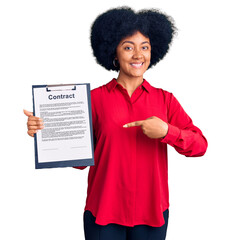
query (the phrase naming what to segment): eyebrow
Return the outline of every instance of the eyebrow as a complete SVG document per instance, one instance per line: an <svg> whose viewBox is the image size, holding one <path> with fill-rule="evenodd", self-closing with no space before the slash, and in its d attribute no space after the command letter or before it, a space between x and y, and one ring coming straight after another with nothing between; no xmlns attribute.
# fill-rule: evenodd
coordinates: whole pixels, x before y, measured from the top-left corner
<svg viewBox="0 0 231 240"><path fill-rule="evenodd" d="M129 43L134 45L134 42L130 41L125 41L120 45L126 44L124 43ZM150 42L149 41L145 41L140 44L145 44L146 43L150 44Z"/></svg>

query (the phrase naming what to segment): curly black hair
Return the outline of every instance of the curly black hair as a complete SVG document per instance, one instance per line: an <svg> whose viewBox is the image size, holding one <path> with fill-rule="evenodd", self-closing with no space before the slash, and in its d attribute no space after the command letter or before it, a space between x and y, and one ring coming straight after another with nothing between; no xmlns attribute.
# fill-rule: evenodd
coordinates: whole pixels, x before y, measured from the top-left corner
<svg viewBox="0 0 231 240"><path fill-rule="evenodd" d="M116 56L116 49L120 41L126 37L132 35L138 31L150 39L151 47L151 59L149 67L150 68L162 59L168 51L174 35L177 30L174 24L174 20L169 16L155 9L143 10L136 13L129 7L123 7L111 9L98 16L91 27L91 36L90 36L93 53L96 58L97 62L108 70L119 70L119 66L115 68L113 61Z"/></svg>

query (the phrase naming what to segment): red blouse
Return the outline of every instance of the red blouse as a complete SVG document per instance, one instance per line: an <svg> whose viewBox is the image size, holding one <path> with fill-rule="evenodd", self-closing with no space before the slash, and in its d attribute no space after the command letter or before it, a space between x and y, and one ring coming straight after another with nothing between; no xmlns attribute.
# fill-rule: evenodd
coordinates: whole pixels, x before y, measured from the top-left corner
<svg viewBox="0 0 231 240"><path fill-rule="evenodd" d="M191 118L188 116L172 93L163 90L152 86L145 80L134 92L130 98L126 89L125 89L114 79L108 83L91 91L92 113L94 136L94 150L95 166L90 167L88 178L88 189L85 210L90 210L96 218L96 223L102 225L106 225L110 223L114 223L127 226L131 226L143 224L158 227L164 225L163 211L169 208L168 174L167 151L167 144L173 146L179 153L189 157L191 156L195 157L203 155L207 148L207 141L200 129L193 125ZM123 128L123 124L139 120L144 120L152 116L156 116L168 123L168 133L163 139L152 139L146 136L139 127ZM86 167L76 167L83 170Z"/></svg>

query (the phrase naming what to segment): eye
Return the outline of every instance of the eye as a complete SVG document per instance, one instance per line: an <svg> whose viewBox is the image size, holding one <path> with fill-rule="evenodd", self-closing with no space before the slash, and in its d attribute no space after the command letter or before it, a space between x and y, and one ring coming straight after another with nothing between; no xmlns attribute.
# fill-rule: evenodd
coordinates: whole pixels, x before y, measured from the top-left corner
<svg viewBox="0 0 231 240"><path fill-rule="evenodd" d="M132 47L128 46L127 46L123 49L128 50L132 50Z"/></svg>
<svg viewBox="0 0 231 240"><path fill-rule="evenodd" d="M149 48L149 46L143 46L142 49L144 50L148 50Z"/></svg>

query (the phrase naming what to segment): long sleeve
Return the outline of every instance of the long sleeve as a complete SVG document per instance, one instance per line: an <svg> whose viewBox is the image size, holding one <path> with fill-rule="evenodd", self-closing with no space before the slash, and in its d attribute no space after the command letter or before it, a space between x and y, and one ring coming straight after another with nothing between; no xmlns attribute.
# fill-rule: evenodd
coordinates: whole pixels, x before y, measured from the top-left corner
<svg viewBox="0 0 231 240"><path fill-rule="evenodd" d="M167 98L168 104L168 132L166 136L160 142L166 143L170 145L176 149L176 151L188 157L196 157L204 155L206 151L208 144L206 139L199 128L194 125L191 119L184 110L176 98L175 98L171 92Z"/></svg>
<svg viewBox="0 0 231 240"><path fill-rule="evenodd" d="M76 166L72 168L74 168L82 170L86 168L88 166L82 166L76 167Z"/></svg>

